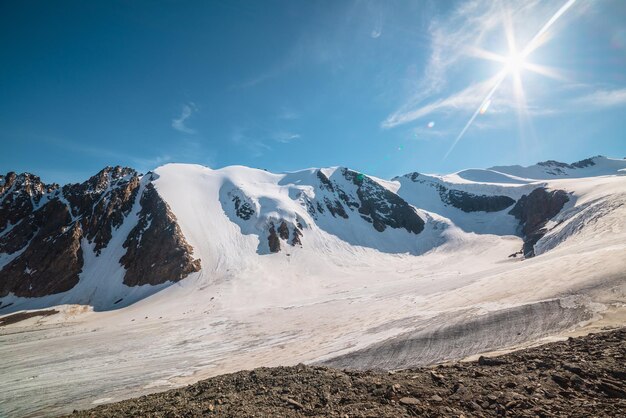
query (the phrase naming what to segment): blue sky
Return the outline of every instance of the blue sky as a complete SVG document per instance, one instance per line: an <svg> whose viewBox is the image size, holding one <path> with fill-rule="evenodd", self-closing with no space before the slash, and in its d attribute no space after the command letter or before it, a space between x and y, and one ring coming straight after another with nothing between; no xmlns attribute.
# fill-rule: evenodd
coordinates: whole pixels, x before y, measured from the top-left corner
<svg viewBox="0 0 626 418"><path fill-rule="evenodd" d="M621 0L439 1L157 1L30 1L2 2L0 14L0 171L31 171L53 182L81 181L106 165L127 165L145 171L167 162L191 162L216 167L239 164L280 172L305 168L341 165L385 178L412 171L446 173L470 167L510 164L529 164L550 158L568 162L599 154L626 158L626 2ZM521 69L484 57L511 56L510 33L519 52L552 20L523 61L536 65ZM480 106L486 111L478 113L462 137L458 136ZM501 74L503 79L486 104L485 98Z"/></svg>

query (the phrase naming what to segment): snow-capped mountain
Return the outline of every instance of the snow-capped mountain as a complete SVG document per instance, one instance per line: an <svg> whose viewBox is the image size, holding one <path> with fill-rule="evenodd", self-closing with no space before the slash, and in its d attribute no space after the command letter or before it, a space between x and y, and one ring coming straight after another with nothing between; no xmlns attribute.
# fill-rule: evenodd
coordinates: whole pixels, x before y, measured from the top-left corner
<svg viewBox="0 0 626 418"><path fill-rule="evenodd" d="M200 269L200 263L191 256L192 250L186 242L169 208L151 184L151 176L141 176L130 168L108 167L81 184L72 184L62 187L43 184L39 178L28 173L20 174L10 173L0 178L0 187L2 207L0 238L0 296L29 299L61 294L73 303L88 304L102 293L115 294L108 289L123 284L126 289L177 281Z"/></svg>
<svg viewBox="0 0 626 418"><path fill-rule="evenodd" d="M549 179L576 178L626 173L626 161L595 157L571 164L549 161L529 167L496 167L486 170L465 170L445 177L412 173L386 181L344 168L310 169L284 174L238 166L215 170L196 165L167 164L144 176L129 168L107 167L83 183L63 186L43 184L35 175L10 173L0 178L0 308L68 303L91 304L102 310L125 306L202 268L212 270L237 266L243 258L278 253L288 256L302 248L324 253L353 252L355 248L366 247L380 252L419 255L459 238L449 230L458 228L467 233L521 236L524 240L522 254L527 257L535 255L535 245L553 228L546 228L547 223L577 199L573 192L548 183ZM30 299L42 297L47 299L38 304Z"/></svg>
<svg viewBox="0 0 626 418"><path fill-rule="evenodd" d="M548 162L529 167L499 167L465 170L445 176L413 172L387 181L342 167L304 170L279 174L237 165L216 170L188 164L167 164L143 175L129 168L108 167L83 183L63 186L45 184L37 177L28 173L0 175L0 318L20 310L55 308L50 314L0 328L0 357L8 360L0 371L13 378L0 383L0 390L12 399L7 414L38 414L30 405L61 412L67 410L68 399L83 406L183 384L206 376L255 366L315 362L353 367L408 367L526 343L622 315L626 300L626 160L596 157L571 164ZM62 372L73 385L59 385L53 377ZM55 388L45 393L35 390L42 385ZM37 334L22 334L23 329L38 329ZM123 367L111 367L123 359Z"/></svg>

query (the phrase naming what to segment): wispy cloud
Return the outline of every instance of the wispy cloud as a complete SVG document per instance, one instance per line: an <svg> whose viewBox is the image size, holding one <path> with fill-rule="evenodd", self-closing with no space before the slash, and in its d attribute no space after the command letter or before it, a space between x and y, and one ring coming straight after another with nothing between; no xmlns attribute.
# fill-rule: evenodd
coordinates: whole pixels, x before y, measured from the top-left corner
<svg viewBox="0 0 626 418"><path fill-rule="evenodd" d="M380 123L383 128L390 128L414 121L435 112L444 112L453 110L468 111L475 110L488 91L493 81L481 82L472 81L468 68L474 62L476 51L485 50L484 45L491 45L504 35L503 23L505 7L507 19L511 20L519 44L523 45L531 40L544 23L545 17L553 14L559 3L531 0L523 2L504 2L481 0L472 0L463 3L449 14L434 18L429 28L431 52L421 77L415 84L415 92L409 95L401 106ZM491 103L490 112L510 110L518 106L511 100L501 97ZM578 16L588 8L588 4L582 4L575 13L570 13L567 17ZM467 87L458 87L458 82L471 79ZM456 87L456 91L450 95L451 87Z"/></svg>
<svg viewBox="0 0 626 418"><path fill-rule="evenodd" d="M276 142L285 143L289 143L302 137L301 136L301 135L296 133L285 131L279 131L281 132L276 132L272 134L272 139L276 141Z"/></svg>
<svg viewBox="0 0 626 418"><path fill-rule="evenodd" d="M488 32L492 31L501 24L501 14L497 2L488 2L475 0L465 3L444 18L434 19L429 28L431 52L421 79L417 81L415 92L406 100L404 104L386 118L381 124L383 128L390 128L413 121L438 110L471 106L474 106L481 101L473 96L480 93L484 95L485 83L475 83L451 95L437 98L439 94L448 84L449 72L463 60L467 59L470 51L478 46Z"/></svg>
<svg viewBox="0 0 626 418"><path fill-rule="evenodd" d="M187 118L188 120L194 112L197 112L197 106L192 102L183 105L180 117L172 119L172 128L180 132L188 134L195 134L198 132L194 129L190 128L186 125Z"/></svg>
<svg viewBox="0 0 626 418"><path fill-rule="evenodd" d="M487 33L498 27L501 23L501 16L499 4L493 1L470 1L463 4L444 20L434 19L429 28L431 39L431 53L424 72L424 76L420 84L425 88L419 95L424 96L438 91L447 84L448 71L462 59L467 57L469 51L473 47L479 45Z"/></svg>
<svg viewBox="0 0 626 418"><path fill-rule="evenodd" d="M464 89L453 94L416 107L410 110L406 109L401 109L389 116L382 124L382 128L390 128L416 120L438 111L457 110L465 110L475 108L480 102L489 88L489 84L485 82L473 84Z"/></svg>
<svg viewBox="0 0 626 418"><path fill-rule="evenodd" d="M626 105L626 88L622 89L608 90L597 90L589 94L578 97L573 100L573 105L597 108L605 108Z"/></svg>

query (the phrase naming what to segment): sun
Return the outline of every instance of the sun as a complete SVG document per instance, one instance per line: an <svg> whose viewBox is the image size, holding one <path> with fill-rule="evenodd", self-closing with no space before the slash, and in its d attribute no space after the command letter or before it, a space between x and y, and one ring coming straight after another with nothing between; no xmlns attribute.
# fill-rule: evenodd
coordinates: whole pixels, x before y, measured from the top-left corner
<svg viewBox="0 0 626 418"><path fill-rule="evenodd" d="M522 49L518 51L513 25L510 19L510 13L503 9L503 25L509 49L508 55L503 55L476 47L467 48L472 54L479 58L500 62L503 66L500 71L485 83L490 86L487 94L453 142L443 158L447 158L478 116L486 113L492 101L493 96L507 77L512 78L515 98L520 119L528 117L521 73L524 69L532 72L556 79L562 79L558 72L551 68L533 63L527 62L526 58L547 41L546 35L555 22L569 10L577 0L567 0L546 22Z"/></svg>
<svg viewBox="0 0 626 418"><path fill-rule="evenodd" d="M526 64L525 57L521 54L514 50L509 52L511 53L504 59L505 72L517 75L525 68Z"/></svg>

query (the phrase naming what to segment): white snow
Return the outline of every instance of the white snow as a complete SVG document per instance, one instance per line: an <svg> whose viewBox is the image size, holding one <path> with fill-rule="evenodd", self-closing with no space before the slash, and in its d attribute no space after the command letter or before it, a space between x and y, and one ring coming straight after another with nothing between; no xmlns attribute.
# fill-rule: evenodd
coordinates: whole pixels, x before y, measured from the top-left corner
<svg viewBox="0 0 626 418"><path fill-rule="evenodd" d="M30 310L60 303L61 314L0 328L0 394L0 415L20 416L59 413L189 383L204 377L247 368L319 361L362 348L415 330L472 320L504 310L549 300L562 300L558 308L588 311L591 318L580 316L580 323L598 320L606 307L626 306L626 177L616 172L623 160L594 159L597 164L580 175L541 177L538 169L467 170L447 176L419 175L419 183L404 177L378 182L413 205L427 225L419 236L393 227L379 233L355 212L349 212L350 219L334 218L327 212L313 216L307 211L306 202L332 196L319 186L315 168L281 175L239 166L214 170L199 165L169 164L155 170L154 186L171 208L196 258L201 258L202 270L175 284L129 288L122 284L121 244L137 220L138 202L98 258L84 241L85 264L79 285L68 293L29 301L11 296L2 299L2 306L12 302ZM539 186L571 192L571 201L549 224L549 233L535 246L539 256L526 260L508 257L521 248L522 239L515 235L517 222L507 211L466 213L441 202L436 184L472 193L509 196L516 200ZM268 254L266 226L283 220L292 227L299 222L303 225L302 247L281 242L282 252ZM562 331L530 316L535 333L519 337L529 339ZM341 167L323 169L323 173L350 194L355 186L341 177ZM235 215L234 195L255 209L249 221ZM517 332L504 324L494 337L494 344L507 344ZM62 305L81 296L94 310ZM434 344L431 354L442 348ZM120 297L124 303L112 305Z"/></svg>

